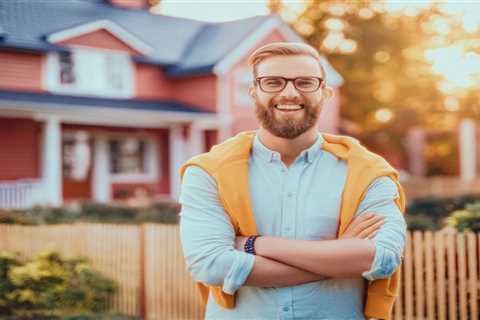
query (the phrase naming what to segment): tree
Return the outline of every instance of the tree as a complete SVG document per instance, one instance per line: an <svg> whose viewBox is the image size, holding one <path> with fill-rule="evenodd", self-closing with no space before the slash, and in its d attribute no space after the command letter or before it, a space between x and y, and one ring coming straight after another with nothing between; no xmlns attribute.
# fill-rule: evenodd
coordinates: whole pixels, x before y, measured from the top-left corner
<svg viewBox="0 0 480 320"><path fill-rule="evenodd" d="M410 127L417 126L435 128L454 129L460 119L466 116L480 119L480 96L474 85L467 87L455 87L455 80L466 80L459 76L460 71L468 71L466 57L470 54L471 61L480 61L480 45L475 27L465 28L464 20L445 11L440 2L421 7L411 4L402 11L389 10L388 3L380 1L353 1L311 0L290 24L309 43L320 51L343 77L345 82L341 89L341 119L355 123L361 130L359 138L385 155L390 152L382 149L398 150L390 160L406 157L402 141ZM449 56L458 51L456 60L448 61ZM480 70L477 70L476 84L480 84ZM288 10L286 1L282 10Z"/></svg>

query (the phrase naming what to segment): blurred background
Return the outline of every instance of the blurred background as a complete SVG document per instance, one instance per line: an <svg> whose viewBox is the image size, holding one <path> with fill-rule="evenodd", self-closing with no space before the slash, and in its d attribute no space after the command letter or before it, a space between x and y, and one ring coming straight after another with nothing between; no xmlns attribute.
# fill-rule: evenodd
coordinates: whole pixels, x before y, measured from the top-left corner
<svg viewBox="0 0 480 320"><path fill-rule="evenodd" d="M246 59L256 48L273 41L305 41L320 51L328 83L337 93L322 112L319 129L324 132L354 136L373 151L383 156L398 170L409 201L406 216L409 225L402 292L394 310L395 318L478 319L480 215L480 126L480 3L475 1L328 1L246 0L242 1L124 0L0 0L0 251L0 301L0 317L26 318L86 316L112 318L200 318L203 311L184 265L178 241L178 220L179 166L187 159L241 131L257 129L253 105L246 91L253 78Z"/></svg>

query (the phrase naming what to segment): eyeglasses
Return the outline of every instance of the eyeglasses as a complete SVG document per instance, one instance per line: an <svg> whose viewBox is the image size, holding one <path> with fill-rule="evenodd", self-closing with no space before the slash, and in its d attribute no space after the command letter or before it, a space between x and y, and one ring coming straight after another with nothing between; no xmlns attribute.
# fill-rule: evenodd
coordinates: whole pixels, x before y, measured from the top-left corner
<svg viewBox="0 0 480 320"><path fill-rule="evenodd" d="M255 79L261 90L267 93L277 93L282 91L286 86L289 81L292 81L294 86L298 91L308 93L317 91L323 83L324 79L317 77L306 77L288 78L277 76L265 76L261 77L258 77Z"/></svg>

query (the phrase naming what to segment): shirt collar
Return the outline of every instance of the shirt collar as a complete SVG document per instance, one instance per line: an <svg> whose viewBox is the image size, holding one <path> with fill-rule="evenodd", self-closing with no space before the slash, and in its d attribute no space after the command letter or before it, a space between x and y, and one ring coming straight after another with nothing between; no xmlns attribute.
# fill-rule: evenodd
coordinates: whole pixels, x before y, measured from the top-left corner
<svg viewBox="0 0 480 320"><path fill-rule="evenodd" d="M258 157L267 162L272 162L275 160L281 160L281 156L279 152L273 151L269 149L261 142L257 133L254 138L252 149L252 154L256 157ZM308 148L302 151L299 156L300 159L304 159L308 163L314 162L321 152L321 147L324 140L321 134L319 133L317 138L313 145Z"/></svg>

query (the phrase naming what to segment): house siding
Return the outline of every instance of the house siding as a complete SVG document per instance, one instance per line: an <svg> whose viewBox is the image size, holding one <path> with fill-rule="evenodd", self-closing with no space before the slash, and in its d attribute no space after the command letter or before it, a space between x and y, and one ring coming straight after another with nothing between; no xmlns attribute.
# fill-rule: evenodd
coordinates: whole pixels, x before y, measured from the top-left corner
<svg viewBox="0 0 480 320"><path fill-rule="evenodd" d="M0 51L0 90L10 90L29 91L40 92L45 91L42 85L42 68L44 56L41 54L37 54L9 51Z"/></svg>
<svg viewBox="0 0 480 320"><path fill-rule="evenodd" d="M29 119L5 118L0 118L0 137L2 137L2 142L0 145L0 181L8 181L22 179L38 179L40 176L40 157L41 135L42 127L40 123Z"/></svg>
<svg viewBox="0 0 480 320"><path fill-rule="evenodd" d="M174 100L194 106L198 107L198 109L205 111L216 112L216 87L217 77L212 74L201 76L194 76L182 78L172 79L173 89L173 96Z"/></svg>
<svg viewBox="0 0 480 320"><path fill-rule="evenodd" d="M166 99L164 100L172 99L173 86L170 79L167 78L163 70L158 66L142 64L136 64L135 67L136 89L136 99L150 99L155 100Z"/></svg>
<svg viewBox="0 0 480 320"><path fill-rule="evenodd" d="M111 33L104 29L101 29L96 31L70 38L66 40L57 42L56 44L62 46L82 46L91 47L97 49L103 49L119 51L126 52L132 55L143 55L143 54L131 47L120 39Z"/></svg>

